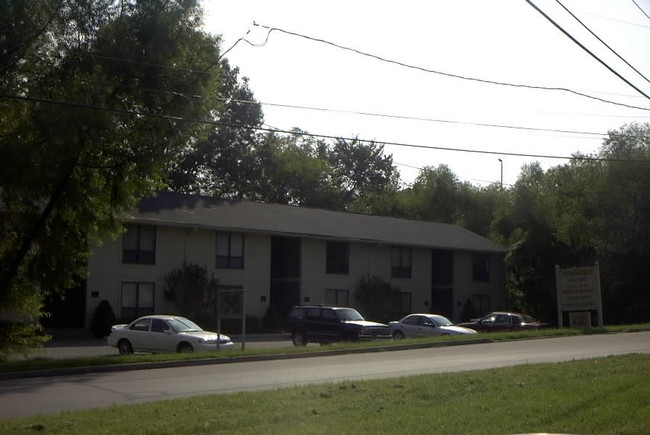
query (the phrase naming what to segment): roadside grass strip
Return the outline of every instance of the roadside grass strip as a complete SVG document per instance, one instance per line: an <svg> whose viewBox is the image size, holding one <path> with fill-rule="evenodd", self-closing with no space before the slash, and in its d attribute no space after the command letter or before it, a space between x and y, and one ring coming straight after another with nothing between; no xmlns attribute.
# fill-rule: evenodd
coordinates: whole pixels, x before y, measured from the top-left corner
<svg viewBox="0 0 650 435"><path fill-rule="evenodd" d="M395 350L408 346L432 347L480 340L485 342L567 336L586 334L635 332L650 330L650 323L644 324L610 326L588 329L552 328L536 330L493 333L483 333L476 335L462 335L427 338L353 343L345 342L322 346L290 347L271 349L230 349L219 352L155 354L112 355L64 359L45 358L41 357L18 360L0 361L0 375L24 372L41 372L64 369L85 368L87 372L92 372L94 366L97 370L108 371L112 367L130 365L137 369L137 364L176 362L180 364L184 361L201 363L238 361L247 357L284 357L298 356L307 354L317 356L325 353L350 351Z"/></svg>
<svg viewBox="0 0 650 435"><path fill-rule="evenodd" d="M244 392L122 406L36 417L0 420L0 433L7 434L137 434L344 434L405 434L424 433L447 434L510 434L533 433L602 434L643 434L649 432L650 410L650 355L627 355L621 356L547 364L529 365L460 373L424 375L367 381L352 381L258 392Z"/></svg>

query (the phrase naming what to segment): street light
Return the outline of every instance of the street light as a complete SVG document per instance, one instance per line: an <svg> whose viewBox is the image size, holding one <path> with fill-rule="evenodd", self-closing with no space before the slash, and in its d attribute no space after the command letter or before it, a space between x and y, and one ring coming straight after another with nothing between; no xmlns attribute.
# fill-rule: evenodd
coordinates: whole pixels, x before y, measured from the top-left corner
<svg viewBox="0 0 650 435"><path fill-rule="evenodd" d="M503 160L500 158L498 158L498 159L500 163L500 172L501 172L500 182L501 190L503 187Z"/></svg>

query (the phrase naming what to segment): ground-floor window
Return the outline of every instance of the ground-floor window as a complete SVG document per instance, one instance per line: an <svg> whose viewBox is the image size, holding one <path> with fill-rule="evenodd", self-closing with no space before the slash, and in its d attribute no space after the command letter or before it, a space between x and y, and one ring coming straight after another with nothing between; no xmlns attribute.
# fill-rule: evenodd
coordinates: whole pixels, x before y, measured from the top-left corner
<svg viewBox="0 0 650 435"><path fill-rule="evenodd" d="M154 310L154 297L155 291L154 283L148 282L122 282L121 299L121 319L124 321L132 320L141 316L146 315L153 314Z"/></svg>
<svg viewBox="0 0 650 435"><path fill-rule="evenodd" d="M490 296L486 294L474 294L472 297L472 302L477 313L481 316L490 312L491 311L490 306Z"/></svg>
<svg viewBox="0 0 650 435"><path fill-rule="evenodd" d="M349 306L349 291L346 289L325 289L325 303L331 305L341 306L345 306L345 307Z"/></svg>

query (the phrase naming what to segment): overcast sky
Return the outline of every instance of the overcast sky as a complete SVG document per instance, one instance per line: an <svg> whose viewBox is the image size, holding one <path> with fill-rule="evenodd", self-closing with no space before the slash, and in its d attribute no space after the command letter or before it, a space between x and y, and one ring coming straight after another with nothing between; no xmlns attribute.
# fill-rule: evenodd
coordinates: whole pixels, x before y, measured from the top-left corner
<svg viewBox="0 0 650 435"><path fill-rule="evenodd" d="M330 0L326 1L254 0L221 1L204 0L206 31L223 36L222 50L230 49L242 36L252 44L240 40L225 56L250 80L250 87L263 106L266 126L283 130L297 127L314 134L372 140L385 144L385 153L391 154L404 182L411 183L421 167L447 164L460 179L479 186L500 181L502 165L504 185L514 184L524 163L538 161L546 168L566 163L567 159L553 159L534 156L568 157L577 152L590 153L598 150L607 131L632 122L650 122L650 101L579 47L524 0L436 0L426 1ZM650 95L650 17L650 0L533 0L536 5L585 46L646 95ZM611 104L565 92L498 85L448 76L444 74L497 82L552 88L564 88L645 110ZM567 12L562 4L638 72L623 62ZM377 57L355 53L342 47L351 48ZM280 29L271 32L263 26Z"/></svg>

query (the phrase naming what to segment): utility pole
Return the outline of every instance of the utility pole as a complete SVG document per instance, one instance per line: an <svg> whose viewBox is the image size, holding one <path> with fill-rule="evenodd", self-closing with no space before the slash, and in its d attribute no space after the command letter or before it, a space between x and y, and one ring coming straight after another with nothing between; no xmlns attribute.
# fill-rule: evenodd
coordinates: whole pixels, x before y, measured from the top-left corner
<svg viewBox="0 0 650 435"><path fill-rule="evenodd" d="M502 190L503 188L503 160L500 158L498 158L498 159L500 163L500 184Z"/></svg>

